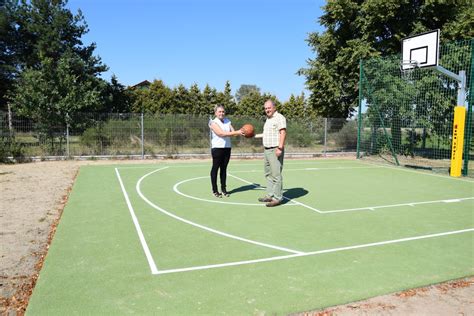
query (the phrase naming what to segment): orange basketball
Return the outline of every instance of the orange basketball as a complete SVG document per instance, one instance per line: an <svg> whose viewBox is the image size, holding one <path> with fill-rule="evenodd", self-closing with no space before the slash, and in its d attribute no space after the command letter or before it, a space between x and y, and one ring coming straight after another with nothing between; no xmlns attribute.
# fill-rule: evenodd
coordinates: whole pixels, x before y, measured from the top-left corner
<svg viewBox="0 0 474 316"><path fill-rule="evenodd" d="M253 125L247 123L242 126L242 129L244 133L244 137L249 138L254 137L255 133L254 134L254 129Z"/></svg>

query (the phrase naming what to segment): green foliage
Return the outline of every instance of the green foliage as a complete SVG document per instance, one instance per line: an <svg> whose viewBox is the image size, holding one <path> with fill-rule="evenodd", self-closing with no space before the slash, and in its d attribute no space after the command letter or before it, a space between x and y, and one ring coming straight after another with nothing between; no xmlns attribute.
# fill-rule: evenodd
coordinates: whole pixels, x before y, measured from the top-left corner
<svg viewBox="0 0 474 316"><path fill-rule="evenodd" d="M214 88L212 88L208 85L206 85L202 93L203 97L203 103L200 108L200 110L197 114L206 115L212 115L214 112L214 107L217 103L218 105L217 90Z"/></svg>
<svg viewBox="0 0 474 316"><path fill-rule="evenodd" d="M456 5L435 1L429 2L409 0L403 1L369 0L365 1L355 0L334 0L328 1L324 8L325 13L320 17L320 23L327 29L321 34L315 32L310 34L307 41L316 53L316 57L308 62L308 68L302 69L298 73L306 77L306 84L311 93L308 100L309 106L313 108L316 114L328 117L340 117L345 118L352 115L353 109L357 106L358 94L359 60L377 56L386 56L400 52L400 43L401 39L410 35L434 29L441 29L442 41L473 38L474 8L467 2Z"/></svg>
<svg viewBox="0 0 474 316"><path fill-rule="evenodd" d="M128 113L132 111L132 104L131 95L130 91L126 89L124 85L120 84L116 76L114 74L111 79L111 83L108 83L104 91L105 95L103 97L105 103L103 111L107 113Z"/></svg>
<svg viewBox="0 0 474 316"><path fill-rule="evenodd" d="M345 149L349 149L353 150L357 145L357 132L358 128L357 121L347 121L338 132L334 134L334 139L336 143L337 146Z"/></svg>
<svg viewBox="0 0 474 316"><path fill-rule="evenodd" d="M270 99L274 101L278 109L280 109L280 103L275 96L268 94L261 94L257 91L253 91L248 94L240 101L236 107L235 115L244 115L249 116L260 117L265 114L264 111L264 102Z"/></svg>
<svg viewBox="0 0 474 316"><path fill-rule="evenodd" d="M279 112L285 116L288 120L295 119L299 119L304 118L308 120L315 117L314 112L313 114L312 108L308 107L305 99L304 92L299 96L291 95L289 100L281 105L278 109Z"/></svg>
<svg viewBox="0 0 474 316"><path fill-rule="evenodd" d="M101 107L102 102L101 95L105 85L104 81L88 74L83 69L87 67L84 61L72 52L68 51L56 61L50 58L45 58L39 66L35 68L28 68L22 72L21 78L15 86L16 90L15 94L11 96L11 105L19 114L33 119L42 127L42 131L46 133L54 127L62 126L64 131L68 120L68 116L80 111L90 111Z"/></svg>
<svg viewBox="0 0 474 316"><path fill-rule="evenodd" d="M204 102L203 97L199 88L197 84L193 84L190 88L190 90L189 90L191 110L186 113L195 114L199 114L201 111L201 107Z"/></svg>
<svg viewBox="0 0 474 316"><path fill-rule="evenodd" d="M226 82L224 92L220 92L206 84L202 93L197 84L193 84L189 90L181 84L173 89L168 88L161 80L155 80L148 89L133 89L129 90L132 101L132 107L133 111L138 113L169 114L187 114L208 115L214 113L214 106L218 104L223 105L226 109L227 113L231 114L234 110L236 105L231 94L230 82Z"/></svg>
<svg viewBox="0 0 474 316"><path fill-rule="evenodd" d="M80 10L77 15L73 15L65 6L67 1L34 0L20 2L14 13L14 26L20 42L15 48L15 53L18 57L17 67L20 71L11 90L8 95L9 103L16 113L34 120L38 128L37 132L38 138L45 137L52 139L50 144L54 144L54 128L65 132L70 117L81 111L93 111L102 109L107 91L107 83L96 76L108 68L100 62L99 58L93 56L95 45L83 46L81 38L87 31L87 27Z"/></svg>
<svg viewBox="0 0 474 316"><path fill-rule="evenodd" d="M76 55L81 59L89 62L88 67L88 73L91 75L105 71L107 67L101 64L99 58L92 56L96 45L83 46L81 37L88 32L88 28L81 11L74 15L66 7L66 0L32 0L30 1L22 0L15 17L22 45L19 51L23 55L21 59L24 68L41 66L43 60L48 58L56 61L64 54L69 51Z"/></svg>
<svg viewBox="0 0 474 316"><path fill-rule="evenodd" d="M302 122L297 122L287 121L287 142L293 146L298 147L307 147L311 146L314 141L312 132L310 134L310 130L306 124L302 124Z"/></svg>
<svg viewBox="0 0 474 316"><path fill-rule="evenodd" d="M24 145L15 141L15 139L10 137L0 137L0 163L25 162L28 160L25 153ZM14 159L10 159L11 156Z"/></svg>
<svg viewBox="0 0 474 316"><path fill-rule="evenodd" d="M108 128L104 128L103 124L99 124L96 126L86 129L81 136L80 139L81 144L87 146L92 150L92 154L101 154L106 146L110 144L111 134L112 129Z"/></svg>
<svg viewBox="0 0 474 316"><path fill-rule="evenodd" d="M183 86L185 85L180 84L179 86L173 89L173 101L175 108L174 113L177 114L182 114L187 112L187 111L192 109L192 101L190 92Z"/></svg>
<svg viewBox="0 0 474 316"><path fill-rule="evenodd" d="M134 112L153 113L169 113L172 109L172 90L165 85L162 80L154 80L150 85L149 89L140 89L134 91L134 101L132 107Z"/></svg>
<svg viewBox="0 0 474 316"><path fill-rule="evenodd" d="M19 60L19 56L16 49L20 44L19 34L15 24L15 15L18 5L16 0L7 0L0 3L0 111L7 111L7 100L6 96L7 92L11 90L13 86L15 78L18 74Z"/></svg>
<svg viewBox="0 0 474 316"><path fill-rule="evenodd" d="M166 86L162 80L156 80L146 89L128 89L132 106L133 112L137 113L162 114L182 114L207 115L213 115L215 105L224 105L227 115L240 115L260 117L264 115L263 106L264 102L269 99L273 100L279 109L285 111L275 96L268 94L260 94L257 90L253 90L244 97L240 103L236 104L231 93L230 83L227 80L223 92L211 87L208 85L201 91L195 83L188 89L181 84L172 89ZM298 116L301 109L304 111L303 115L307 115L307 109L305 102L304 94L297 97L293 97L286 107L288 114Z"/></svg>
<svg viewBox="0 0 474 316"><path fill-rule="evenodd" d="M225 107L226 111L227 114L231 114L235 112L236 104L234 100L234 98L231 93L232 92L230 82L228 81L227 80L223 92L218 92L217 97L217 104L223 105Z"/></svg>
<svg viewBox="0 0 474 316"><path fill-rule="evenodd" d="M235 96L238 103L240 103L244 98L253 93L261 94L260 93L260 89L258 86L254 85L246 84L242 84L236 92Z"/></svg>

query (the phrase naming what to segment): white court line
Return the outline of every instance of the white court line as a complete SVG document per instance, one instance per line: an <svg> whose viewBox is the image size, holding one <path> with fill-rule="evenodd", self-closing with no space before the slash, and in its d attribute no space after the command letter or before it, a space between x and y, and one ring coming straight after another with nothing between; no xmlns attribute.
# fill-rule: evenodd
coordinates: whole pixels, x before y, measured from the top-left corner
<svg viewBox="0 0 474 316"><path fill-rule="evenodd" d="M139 238L141 244L151 270L152 274L157 274L158 270L152 256L142 231L139 223L132 206L120 175L118 169L119 168L115 168L116 174L118 179L129 210Z"/></svg>
<svg viewBox="0 0 474 316"><path fill-rule="evenodd" d="M233 175L231 174L227 174L230 176L245 183L249 184L255 187L260 187L260 185L257 185L254 183L241 178Z"/></svg>
<svg viewBox="0 0 474 316"><path fill-rule="evenodd" d="M260 188L260 186L255 184L251 182L241 178L233 175L229 173L228 175L234 178L243 182L251 185L257 188ZM283 196L283 198L288 200L294 203L292 204L289 205L301 205L301 204L295 201L293 201ZM263 204L258 204L261 205Z"/></svg>
<svg viewBox="0 0 474 316"><path fill-rule="evenodd" d="M448 200L443 200L444 203L454 203L459 202L464 199L450 199Z"/></svg>
<svg viewBox="0 0 474 316"><path fill-rule="evenodd" d="M364 210L373 211L377 209L398 207L403 206L412 206L425 204L446 203L452 203L473 199L472 197L429 201L400 203L401 204L384 205L370 206L355 208L342 209L323 211L312 207L295 200L284 197L283 198L293 203L286 206L291 206L298 205L312 210L321 214L326 214L356 211L362 211ZM284 170L289 171L323 170L327 169L329 170L340 169L365 169L386 168L429 175L436 176L448 179L452 179L450 177L439 175L434 175L426 173L401 169L397 167L391 167L375 164L375 166L369 167L346 167L324 168L314 168L292 169L287 168ZM207 177L197 177L199 178L188 179L180 182L173 188L176 193L189 198L207 202L216 203L241 205L254 206L265 206L262 204L231 202L220 201L197 198L183 193L178 190L177 186L185 182L198 179L205 178ZM242 178L229 174L229 176L233 177L245 183L250 184L259 189L259 186ZM252 170L248 171L234 171L231 173L240 173L259 172L262 170ZM359 163L372 165L370 162L361 162Z"/></svg>
<svg viewBox="0 0 474 316"><path fill-rule="evenodd" d="M398 167L393 166L393 167L366 161L358 161L362 164L366 164L378 166L385 168L401 171L419 174L428 176L432 176L441 178L449 180L462 181L472 183L474 184L474 181L459 177L459 178L446 175L442 175L429 172L424 172L413 170L408 169L405 167L400 166Z"/></svg>
<svg viewBox="0 0 474 316"><path fill-rule="evenodd" d="M160 270L157 269L146 242L138 221L136 217L119 173L118 168L115 168L118 179L138 234L153 275L174 273L191 271L249 264L263 262L273 261L305 256L315 255L334 252L377 246L436 237L462 233L474 231L474 228L428 235L378 242L353 246L336 248L309 252L303 252L274 246L248 240L238 237L236 239L252 243L263 246L269 246L272 248L289 252L294 254L289 255L258 259L210 265L192 267L176 269ZM197 227L217 233L217 231L181 218L168 212L149 201L140 191L140 183L146 176L169 167L165 167L153 171L142 177L137 184L136 188L138 193L143 200L156 209L165 214L179 220ZM471 199L473 198L463 198L461 199L439 200L446 203L455 202L456 200ZM235 236L223 233L224 236L234 238Z"/></svg>
<svg viewBox="0 0 474 316"><path fill-rule="evenodd" d="M369 206L357 208L341 209L336 210L322 211L302 203L296 200L287 198L288 197L283 196L283 198L294 203L317 212L321 214L325 214L345 212L354 211L368 210L373 211L377 209L385 208L389 208L403 206L412 206L424 204L447 203L461 202L461 201L474 199L474 197L460 198L449 199L429 201L415 202L402 203L398 204L387 205ZM249 184L254 184L246 180L235 176L231 174L228 175Z"/></svg>
<svg viewBox="0 0 474 316"><path fill-rule="evenodd" d="M292 168L294 169L289 168L285 168L284 170L285 172L290 171L315 171L332 170L336 170L357 169L374 169L381 168L383 167L373 166L371 167L330 167L326 168L322 167L321 168L317 167L305 168ZM232 173L245 173L262 172L262 170L257 170L253 169L255 170L248 170L234 171L233 169Z"/></svg>
<svg viewBox="0 0 474 316"><path fill-rule="evenodd" d="M317 209L304 204L293 199L290 199L284 196L283 195L283 199L285 199L291 202L304 207L312 210L319 213L324 213ZM246 180L235 176L231 174L228 175L232 177L233 177L246 183L254 185L254 184Z"/></svg>
<svg viewBox="0 0 474 316"><path fill-rule="evenodd" d="M156 169L157 167L157 165L151 165L149 166L135 166L131 167L133 166L127 167L119 167L115 169L118 169L122 170L125 169ZM169 166L166 166L166 168L169 168Z"/></svg>
<svg viewBox="0 0 474 316"><path fill-rule="evenodd" d="M460 202L466 200L473 200L474 198L474 197L469 197L465 198L460 198L452 199L438 200L428 201L416 202L412 202L396 204L389 205L371 206L357 208L343 209L338 210L322 211L323 214L328 213L348 212L351 211L368 210L372 210L384 208L389 208L403 206L412 206L425 204L446 203L451 203Z"/></svg>
<svg viewBox="0 0 474 316"><path fill-rule="evenodd" d="M354 160L332 160L330 161L299 161L291 162L285 161L285 165L297 166L302 165L313 165L322 164L320 165L330 164L345 163L350 162L359 163ZM176 163L176 165L167 165L167 167L186 168L204 167L209 168L209 163ZM128 166L122 165L116 169L152 169L157 168L161 162L154 165L144 166ZM263 166L263 162L258 164L256 163L252 163L238 164L238 162L245 161L249 161L245 159L239 161L238 158L234 158L236 162L232 164L232 167L252 166ZM260 169L259 172L264 169ZM163 163L166 164L166 162Z"/></svg>
<svg viewBox="0 0 474 316"><path fill-rule="evenodd" d="M373 169L382 168L379 166L373 166L369 167L339 167L321 168L314 167L309 168L299 169L288 169L292 171L297 170L315 170L319 171L324 170L337 170L356 169Z"/></svg>
<svg viewBox="0 0 474 316"><path fill-rule="evenodd" d="M164 274L184 272L218 268L258 263L281 260L292 258L310 256L356 249L373 247L385 245L425 239L465 233L474 231L474 228L470 228L466 229L426 235L391 240L371 243L352 246L335 248L304 253L289 255L250 260L233 262L201 266L197 266L185 268L162 270L153 274Z"/></svg>
<svg viewBox="0 0 474 316"><path fill-rule="evenodd" d="M171 213L156 205L147 199L141 191L140 187L143 180L150 175L163 169L157 169L147 174L140 178L136 185L136 190L141 198L148 204L157 210L177 220L181 221L185 223L202 229L219 235L256 245L269 248L291 253L298 254L305 253L300 251L268 244L244 238L240 237L217 230L191 221L183 218Z"/></svg>
<svg viewBox="0 0 474 316"><path fill-rule="evenodd" d="M265 206L264 204L236 202L223 201L206 199L200 198L185 194L180 191L179 192L178 186L184 183L191 181L200 179L209 178L209 176L202 176L204 177L200 177L189 179L187 179L175 184L172 189L178 194L186 197L189 198L201 201L214 203L225 204L239 205L254 206Z"/></svg>

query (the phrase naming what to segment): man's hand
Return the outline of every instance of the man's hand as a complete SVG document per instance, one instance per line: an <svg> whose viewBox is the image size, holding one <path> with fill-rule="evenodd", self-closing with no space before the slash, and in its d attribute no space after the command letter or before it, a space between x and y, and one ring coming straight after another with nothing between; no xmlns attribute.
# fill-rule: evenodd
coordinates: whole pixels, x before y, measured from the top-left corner
<svg viewBox="0 0 474 316"><path fill-rule="evenodd" d="M278 157L282 155L283 151L283 149L282 149L278 147L277 146L275 153L276 151L276 156Z"/></svg>

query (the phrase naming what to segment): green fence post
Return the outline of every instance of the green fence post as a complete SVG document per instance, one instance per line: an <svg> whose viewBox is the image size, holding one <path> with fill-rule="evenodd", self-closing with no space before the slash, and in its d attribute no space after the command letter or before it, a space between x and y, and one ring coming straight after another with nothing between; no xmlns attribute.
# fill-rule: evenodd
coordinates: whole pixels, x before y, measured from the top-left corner
<svg viewBox="0 0 474 316"><path fill-rule="evenodd" d="M472 95L473 95L474 91L472 82L474 78L474 40L470 40L471 60L470 66L469 87L468 89L469 93L467 113L465 132L465 138L464 136L465 141L464 148L464 161L462 173L463 176L468 176L469 161L470 155L471 138L472 130L472 108L474 99Z"/></svg>

